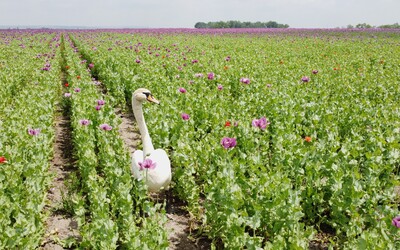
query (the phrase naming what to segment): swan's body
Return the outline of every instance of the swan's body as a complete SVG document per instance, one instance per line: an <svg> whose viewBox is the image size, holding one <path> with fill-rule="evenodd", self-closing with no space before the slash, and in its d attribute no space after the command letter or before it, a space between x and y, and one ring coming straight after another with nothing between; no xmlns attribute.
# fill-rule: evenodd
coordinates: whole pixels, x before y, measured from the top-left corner
<svg viewBox="0 0 400 250"><path fill-rule="evenodd" d="M143 102L148 101L160 104L151 94L149 90L141 88L132 93L132 107L135 118L138 125L142 140L143 150L136 150L132 155L132 166L131 171L135 178L139 180L146 179L146 183L150 192L156 192L163 188L167 187L171 181L171 169L169 157L163 149L158 149L154 150L143 115L142 106ZM155 164L155 168L142 168L139 163L143 163L145 159L149 159Z"/></svg>

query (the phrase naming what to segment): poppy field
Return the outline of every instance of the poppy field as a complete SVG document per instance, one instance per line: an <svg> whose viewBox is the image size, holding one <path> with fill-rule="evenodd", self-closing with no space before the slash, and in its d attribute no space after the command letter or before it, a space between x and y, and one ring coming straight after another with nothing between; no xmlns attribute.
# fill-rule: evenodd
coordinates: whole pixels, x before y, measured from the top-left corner
<svg viewBox="0 0 400 250"><path fill-rule="evenodd" d="M69 180L69 191L63 207L77 221L80 237L63 241L64 248L101 249L167 249L169 244L164 204L155 202L147 193L145 184L133 178L130 171L131 159L118 130L121 121L116 111L131 112L131 95L138 87L148 88L159 101L160 105L144 104L144 114L154 147L166 149L171 160L172 180L169 192L184 202L187 213L193 223L193 237L208 237L212 249L395 249L400 247L399 187L400 149L400 30L354 30L248 29L204 30L182 29L132 30L70 30L0 31L0 85L2 92L0 103L0 248L40 249L45 229L47 193L52 179L49 169L55 135L54 122L59 106L70 119L75 173Z"/></svg>

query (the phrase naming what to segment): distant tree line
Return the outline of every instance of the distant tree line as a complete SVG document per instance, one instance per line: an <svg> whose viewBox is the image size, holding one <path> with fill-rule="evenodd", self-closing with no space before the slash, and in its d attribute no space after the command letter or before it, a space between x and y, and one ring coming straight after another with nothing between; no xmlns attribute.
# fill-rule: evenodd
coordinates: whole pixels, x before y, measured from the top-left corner
<svg viewBox="0 0 400 250"><path fill-rule="evenodd" d="M216 22L207 22L209 23L202 22L198 22L195 24L195 28L287 28L290 26L286 24L280 24L274 21L264 22L251 22L231 21L218 21Z"/></svg>
<svg viewBox="0 0 400 250"><path fill-rule="evenodd" d="M389 24L378 26L373 26L369 24L365 23L361 23L354 26L352 25L347 25L347 28L359 28L363 29L374 28L400 28L400 25L397 23L393 24Z"/></svg>

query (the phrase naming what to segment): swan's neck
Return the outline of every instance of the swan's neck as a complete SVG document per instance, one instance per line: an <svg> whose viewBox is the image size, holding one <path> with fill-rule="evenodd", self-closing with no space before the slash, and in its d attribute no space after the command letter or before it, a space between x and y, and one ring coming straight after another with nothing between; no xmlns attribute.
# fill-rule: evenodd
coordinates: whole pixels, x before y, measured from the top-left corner
<svg viewBox="0 0 400 250"><path fill-rule="evenodd" d="M133 112L140 131L143 147L143 160L147 156L154 151L154 147L153 147L149 133L145 122L142 107L142 103L137 101L133 97L132 106Z"/></svg>

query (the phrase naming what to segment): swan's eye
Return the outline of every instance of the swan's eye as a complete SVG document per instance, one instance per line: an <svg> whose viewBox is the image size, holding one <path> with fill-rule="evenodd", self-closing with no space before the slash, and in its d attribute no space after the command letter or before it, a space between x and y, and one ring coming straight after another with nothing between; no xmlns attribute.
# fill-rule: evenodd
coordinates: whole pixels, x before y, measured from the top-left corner
<svg viewBox="0 0 400 250"><path fill-rule="evenodd" d="M146 94L146 98L148 98L151 94L152 93L146 92L142 92L145 96Z"/></svg>

